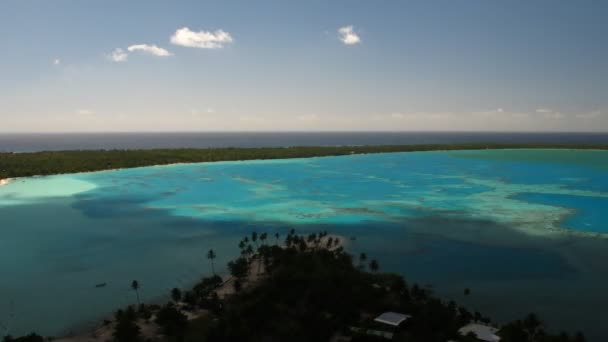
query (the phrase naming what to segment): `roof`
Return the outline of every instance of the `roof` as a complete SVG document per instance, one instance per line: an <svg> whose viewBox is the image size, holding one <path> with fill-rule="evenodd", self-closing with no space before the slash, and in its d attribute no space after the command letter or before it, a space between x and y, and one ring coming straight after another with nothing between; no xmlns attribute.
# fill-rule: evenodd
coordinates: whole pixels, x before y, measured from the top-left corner
<svg viewBox="0 0 608 342"><path fill-rule="evenodd" d="M499 329L489 326L475 323L471 323L459 329L459 333L462 335L466 335L471 332L475 334L476 338L483 341L492 342L496 342L500 341L500 337L495 334Z"/></svg>
<svg viewBox="0 0 608 342"><path fill-rule="evenodd" d="M403 322L411 317L410 315L400 314L402 313L390 312L385 312L373 320L376 322L387 324L393 326L397 326Z"/></svg>

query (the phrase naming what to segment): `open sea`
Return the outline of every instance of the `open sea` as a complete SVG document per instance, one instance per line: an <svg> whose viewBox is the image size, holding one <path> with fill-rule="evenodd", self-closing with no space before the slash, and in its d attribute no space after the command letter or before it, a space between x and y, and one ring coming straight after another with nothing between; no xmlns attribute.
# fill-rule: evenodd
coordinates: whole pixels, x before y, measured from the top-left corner
<svg viewBox="0 0 608 342"><path fill-rule="evenodd" d="M241 147L326 146L351 145L391 145L414 144L483 143L545 143L568 144L608 144L608 133L514 133L478 132L325 132L292 132L288 133L270 132L255 133L251 132L217 133L213 132L201 133L87 133L51 134L8 134L0 132L0 152L27 152L49 150L131 149L174 148Z"/></svg>
<svg viewBox="0 0 608 342"><path fill-rule="evenodd" d="M483 150L396 153L265 161L222 162L149 167L124 170L16 179L0 189L0 334L21 334L36 331L45 335L62 335L97 323L119 307L137 302L129 283L136 278L141 284L141 297L147 302L165 298L173 287L185 288L212 271L205 254L212 247L216 252L222 273L227 262L237 256L239 238L254 231L285 234L292 228L303 234L322 230L350 237L347 249L354 254L364 252L379 260L381 270L401 273L410 284L415 282L432 288L442 298L451 299L502 322L537 312L551 330L584 331L590 341L608 341L608 215L608 151L586 150ZM220 133L214 134L0 135L0 150L17 151L118 148L399 144L482 142L608 143L608 134L416 133ZM472 289L470 296L463 296L464 287ZM98 283L108 283L105 288L94 288Z"/></svg>

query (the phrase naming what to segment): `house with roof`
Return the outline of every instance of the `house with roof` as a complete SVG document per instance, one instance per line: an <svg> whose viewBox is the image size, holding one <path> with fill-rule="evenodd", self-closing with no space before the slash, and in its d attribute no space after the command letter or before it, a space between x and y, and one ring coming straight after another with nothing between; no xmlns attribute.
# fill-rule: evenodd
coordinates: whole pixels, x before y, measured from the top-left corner
<svg viewBox="0 0 608 342"><path fill-rule="evenodd" d="M473 334L478 340L486 342L498 342L502 339L497 335L498 329L494 327L483 324L475 323L471 323L466 325L459 329L459 334L463 336L470 335L468 334Z"/></svg>

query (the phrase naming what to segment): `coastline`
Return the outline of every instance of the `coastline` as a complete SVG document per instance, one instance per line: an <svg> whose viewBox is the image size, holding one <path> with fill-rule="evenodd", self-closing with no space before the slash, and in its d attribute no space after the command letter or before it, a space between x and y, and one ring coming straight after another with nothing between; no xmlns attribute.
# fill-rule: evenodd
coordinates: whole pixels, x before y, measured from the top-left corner
<svg viewBox="0 0 608 342"><path fill-rule="evenodd" d="M53 337L51 341L62 342L84 342L107 341L112 340L114 329L116 325L114 315L110 314L100 318L94 327L74 329L74 333L57 337ZM258 265L259 261L259 255L255 254L251 258L248 270L248 274L243 281L243 289L249 289L259 283L266 275L266 271L263 265ZM348 244L348 240L345 236L334 234L329 234L320 238L320 242L318 246L312 243L306 242L307 248L319 248L334 251L340 248L346 248ZM144 338L156 340L162 336L162 332L154 322L156 315L152 313L152 317L146 321L140 320L138 323ZM222 283L214 290L218 295L223 300L235 294L234 284L235 278L228 274L222 276ZM208 310L202 309L195 311L185 310L186 303L179 301L177 305L181 312L186 315L189 321L195 320L209 314ZM334 241L333 245L328 248L326 244L330 238ZM282 249L287 247L283 244L278 244Z"/></svg>
<svg viewBox="0 0 608 342"><path fill-rule="evenodd" d="M161 149L139 150L77 150L32 152L20 153L0 152L0 159L7 164L0 177L6 186L11 179L71 174L83 174L101 172L109 172L130 169L213 163L277 161L376 154L423 152L444 152L490 150L553 150L576 151L608 151L608 145L570 145L548 144L495 144L474 143L466 144L391 145L363 146L316 146L269 148L219 148L197 149ZM67 169L58 167L56 162L71 164L79 163ZM18 165L21 171L17 172L11 170L11 164ZM37 172L42 168L48 171L43 173ZM54 164L49 164L49 160L55 160Z"/></svg>

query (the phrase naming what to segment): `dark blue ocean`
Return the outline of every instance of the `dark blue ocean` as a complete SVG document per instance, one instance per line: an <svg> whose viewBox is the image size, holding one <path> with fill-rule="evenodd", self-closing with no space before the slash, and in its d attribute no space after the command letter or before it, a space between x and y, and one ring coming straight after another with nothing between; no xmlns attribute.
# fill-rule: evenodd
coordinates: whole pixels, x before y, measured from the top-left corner
<svg viewBox="0 0 608 342"><path fill-rule="evenodd" d="M325 132L243 132L167 133L87 133L41 134L4 134L0 132L0 151L26 152L50 150L103 149L137 149L170 148L247 147L321 146L360 145L418 144L473 143L477 142L492 143L549 143L572 144L608 144L608 133L521 133L473 132Z"/></svg>

